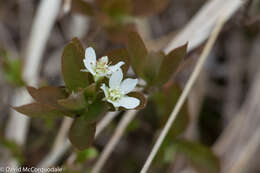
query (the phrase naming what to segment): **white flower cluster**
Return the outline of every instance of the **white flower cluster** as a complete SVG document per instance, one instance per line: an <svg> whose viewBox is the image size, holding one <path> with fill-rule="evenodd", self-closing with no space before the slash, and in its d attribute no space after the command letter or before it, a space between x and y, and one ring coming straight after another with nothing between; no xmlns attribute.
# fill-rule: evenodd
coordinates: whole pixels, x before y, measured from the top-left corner
<svg viewBox="0 0 260 173"><path fill-rule="evenodd" d="M114 65L110 65L108 61L108 57L104 56L97 60L95 50L91 47L90 47L85 50L85 58L83 61L86 68L86 69L80 71L86 72L90 72L93 75L95 82L104 77L110 78L109 79L109 86L107 86L103 83L101 87L105 95L104 101L105 100L110 103L117 109L120 107L123 107L127 109L133 109L140 105L140 100L134 97L130 97L126 95L134 90L138 82L138 79L132 79L128 78L124 80L123 79L123 73L121 67L121 66L125 64L123 61L121 61Z"/></svg>

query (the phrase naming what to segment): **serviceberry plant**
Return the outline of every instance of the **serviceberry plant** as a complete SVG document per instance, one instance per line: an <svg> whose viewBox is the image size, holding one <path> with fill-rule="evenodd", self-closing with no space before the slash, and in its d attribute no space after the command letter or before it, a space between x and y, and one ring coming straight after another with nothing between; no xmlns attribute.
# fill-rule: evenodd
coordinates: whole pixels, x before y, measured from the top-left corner
<svg viewBox="0 0 260 173"><path fill-rule="evenodd" d="M77 148L81 150L85 149L91 145L95 135L96 125L100 118L109 111L136 109L143 109L147 103L146 98L143 93L149 95L152 100L157 99L160 103L160 97L155 97L164 93L165 84L170 80L186 53L187 44L176 49L166 55L162 52L149 52L146 48L140 36L135 32L130 32L128 36L127 48L115 50L97 59L95 51L92 47L84 48L78 39L74 38L70 43L65 46L62 57L62 75L64 80L65 86L56 87L52 86L42 87L38 89L28 86L27 89L30 95L34 98L35 102L33 103L13 108L17 111L31 117L57 117L68 116L73 118L74 120L69 133L69 138L72 144ZM138 78L126 78L130 64ZM138 85L139 79L145 80L146 86ZM165 102L170 107L175 106L169 102Z"/></svg>

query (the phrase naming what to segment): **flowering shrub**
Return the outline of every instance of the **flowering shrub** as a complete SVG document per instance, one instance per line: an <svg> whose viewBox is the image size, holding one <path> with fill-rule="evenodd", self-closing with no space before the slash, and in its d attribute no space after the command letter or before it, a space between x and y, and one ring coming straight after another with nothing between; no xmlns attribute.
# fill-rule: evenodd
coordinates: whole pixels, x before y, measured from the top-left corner
<svg viewBox="0 0 260 173"><path fill-rule="evenodd" d="M96 124L99 119L109 111L132 109L143 109L146 104L146 99L143 93L135 91L137 86L140 90L149 95L154 95L154 89L156 89L157 93L163 91L161 88L171 77L174 72L185 55L187 44L178 48L166 55L161 52L149 52L146 48L142 40L138 34L133 32L128 34L129 36L127 45L127 49L121 49L115 50L102 57L97 59L94 49L90 47L84 49L79 40L75 38L67 45L65 46L62 57L62 74L64 79L65 85L60 87L48 86L37 89L32 87L27 87L29 94L34 98L35 102L33 103L14 108L16 111L32 117L57 117L67 116L72 117L74 121L70 130L69 137L72 144L78 149L82 150L90 146L95 136ZM124 79L131 64L137 76L145 81L146 85L143 87L138 86L138 79L128 78Z"/></svg>

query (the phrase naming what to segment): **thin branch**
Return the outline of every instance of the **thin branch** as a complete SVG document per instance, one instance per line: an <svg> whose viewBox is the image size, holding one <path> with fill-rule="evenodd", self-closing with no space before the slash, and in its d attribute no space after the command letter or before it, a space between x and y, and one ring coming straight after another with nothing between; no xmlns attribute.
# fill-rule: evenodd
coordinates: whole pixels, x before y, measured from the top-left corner
<svg viewBox="0 0 260 173"><path fill-rule="evenodd" d="M96 131L95 137L96 139L99 135L111 122L119 113L120 112L108 112L100 122L98 123Z"/></svg>
<svg viewBox="0 0 260 173"><path fill-rule="evenodd" d="M136 116L137 112L136 110L131 110L129 111L128 111L124 114L122 119L119 123L119 124L116 129L115 132L109 142L106 146L98 160L94 166L92 172L90 173L99 173L102 168L104 165L106 161L121 138L126 128L129 124L134 118Z"/></svg>
<svg viewBox="0 0 260 173"><path fill-rule="evenodd" d="M69 117L65 117L62 122L62 124L57 136L53 145L52 151L54 151L51 153L54 153L57 149L63 145L67 137L68 132L73 122L73 119Z"/></svg>
<svg viewBox="0 0 260 173"><path fill-rule="evenodd" d="M173 123L177 116L187 97L192 88L192 87L196 80L213 46L227 18L227 15L221 17L220 18L211 35L203 51L195 68L184 89L176 105L160 135L153 148L141 171L141 173L146 173L148 170L155 156L158 151L168 132Z"/></svg>

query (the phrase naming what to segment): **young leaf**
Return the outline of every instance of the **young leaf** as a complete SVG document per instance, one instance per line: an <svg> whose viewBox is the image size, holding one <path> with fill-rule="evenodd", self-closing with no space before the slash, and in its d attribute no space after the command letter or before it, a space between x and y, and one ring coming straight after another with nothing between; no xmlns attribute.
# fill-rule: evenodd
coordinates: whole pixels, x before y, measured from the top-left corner
<svg viewBox="0 0 260 173"><path fill-rule="evenodd" d="M108 53L107 55L109 58L110 63L111 61L111 65L114 65L121 61L123 61L125 63L121 68L125 76L128 70L130 65L128 52L127 51L127 50L123 48L121 49L114 50Z"/></svg>
<svg viewBox="0 0 260 173"><path fill-rule="evenodd" d="M83 60L85 56L84 50L80 42L77 38L74 38L69 44L65 46L62 57L62 72L64 80L65 83L67 88L71 91L77 91L77 89L87 87L89 84L88 78L88 74L80 71L80 70L85 69L83 62Z"/></svg>
<svg viewBox="0 0 260 173"><path fill-rule="evenodd" d="M31 117L51 117L49 118L58 117L68 116L72 117L75 116L72 113L63 111L52 106L40 103L33 103L25 105L18 107L13 107L16 111Z"/></svg>
<svg viewBox="0 0 260 173"><path fill-rule="evenodd" d="M129 32L128 35L127 48L130 60L130 62L135 72L139 77L143 77L143 69L146 59L146 55L147 57L148 52L145 46L143 41L139 35L135 32Z"/></svg>
<svg viewBox="0 0 260 173"><path fill-rule="evenodd" d="M42 87L38 89L37 89L33 87L27 86L26 88L29 93L33 98L36 101L41 103L50 105L57 106L57 100L64 99L68 97L68 93L66 91L64 87L56 87L50 86L46 87Z"/></svg>
<svg viewBox="0 0 260 173"><path fill-rule="evenodd" d="M146 58L146 60L143 71L144 80L146 81L148 85L152 85L155 84L158 79L157 78L159 73L160 67L162 61L165 57L165 55L161 52L149 52Z"/></svg>
<svg viewBox="0 0 260 173"><path fill-rule="evenodd" d="M76 161L80 163L82 163L92 159L96 158L99 154L97 149L93 147L91 147L87 149L82 151L77 152L77 157Z"/></svg>
<svg viewBox="0 0 260 173"><path fill-rule="evenodd" d="M82 116L84 117L86 121L90 122L94 122L98 120L103 114L106 110L106 107L105 102L98 100L95 101L95 102L90 105L89 105L88 109L84 112Z"/></svg>
<svg viewBox="0 0 260 173"><path fill-rule="evenodd" d="M83 91L82 92L72 93L68 98L64 99L62 99L58 100L58 104L66 108L67 109L74 111L75 110L79 110L83 109L87 107L87 101L85 99Z"/></svg>
<svg viewBox="0 0 260 173"><path fill-rule="evenodd" d="M92 143L94 139L95 135L96 127L96 123L90 123L86 120L84 116L82 116L77 118L76 118L73 123L69 133L69 138L73 146L80 150L83 150L88 148Z"/></svg>
<svg viewBox="0 0 260 173"><path fill-rule="evenodd" d="M93 16L94 15L94 11L92 5L88 2L81 0L72 0L72 5L71 3L72 7L71 8L73 9L71 10L81 14L89 16Z"/></svg>
<svg viewBox="0 0 260 173"><path fill-rule="evenodd" d="M132 92L126 95L129 95L127 96L134 97L140 100L140 102L139 106L134 109L139 110L140 110L144 108L146 106L147 102L147 100L143 94L139 92Z"/></svg>
<svg viewBox="0 0 260 173"><path fill-rule="evenodd" d="M166 83L177 69L181 62L185 56L187 51L187 44L184 45L179 47L170 52L163 60L161 65L159 74L158 79L160 84L162 84Z"/></svg>
<svg viewBox="0 0 260 173"><path fill-rule="evenodd" d="M175 140L174 144L176 148L176 151L181 153L191 160L192 164L197 171L201 173L219 173L220 171L220 164L219 160L215 154L209 148L198 143L193 142L181 139L177 139L179 140Z"/></svg>

